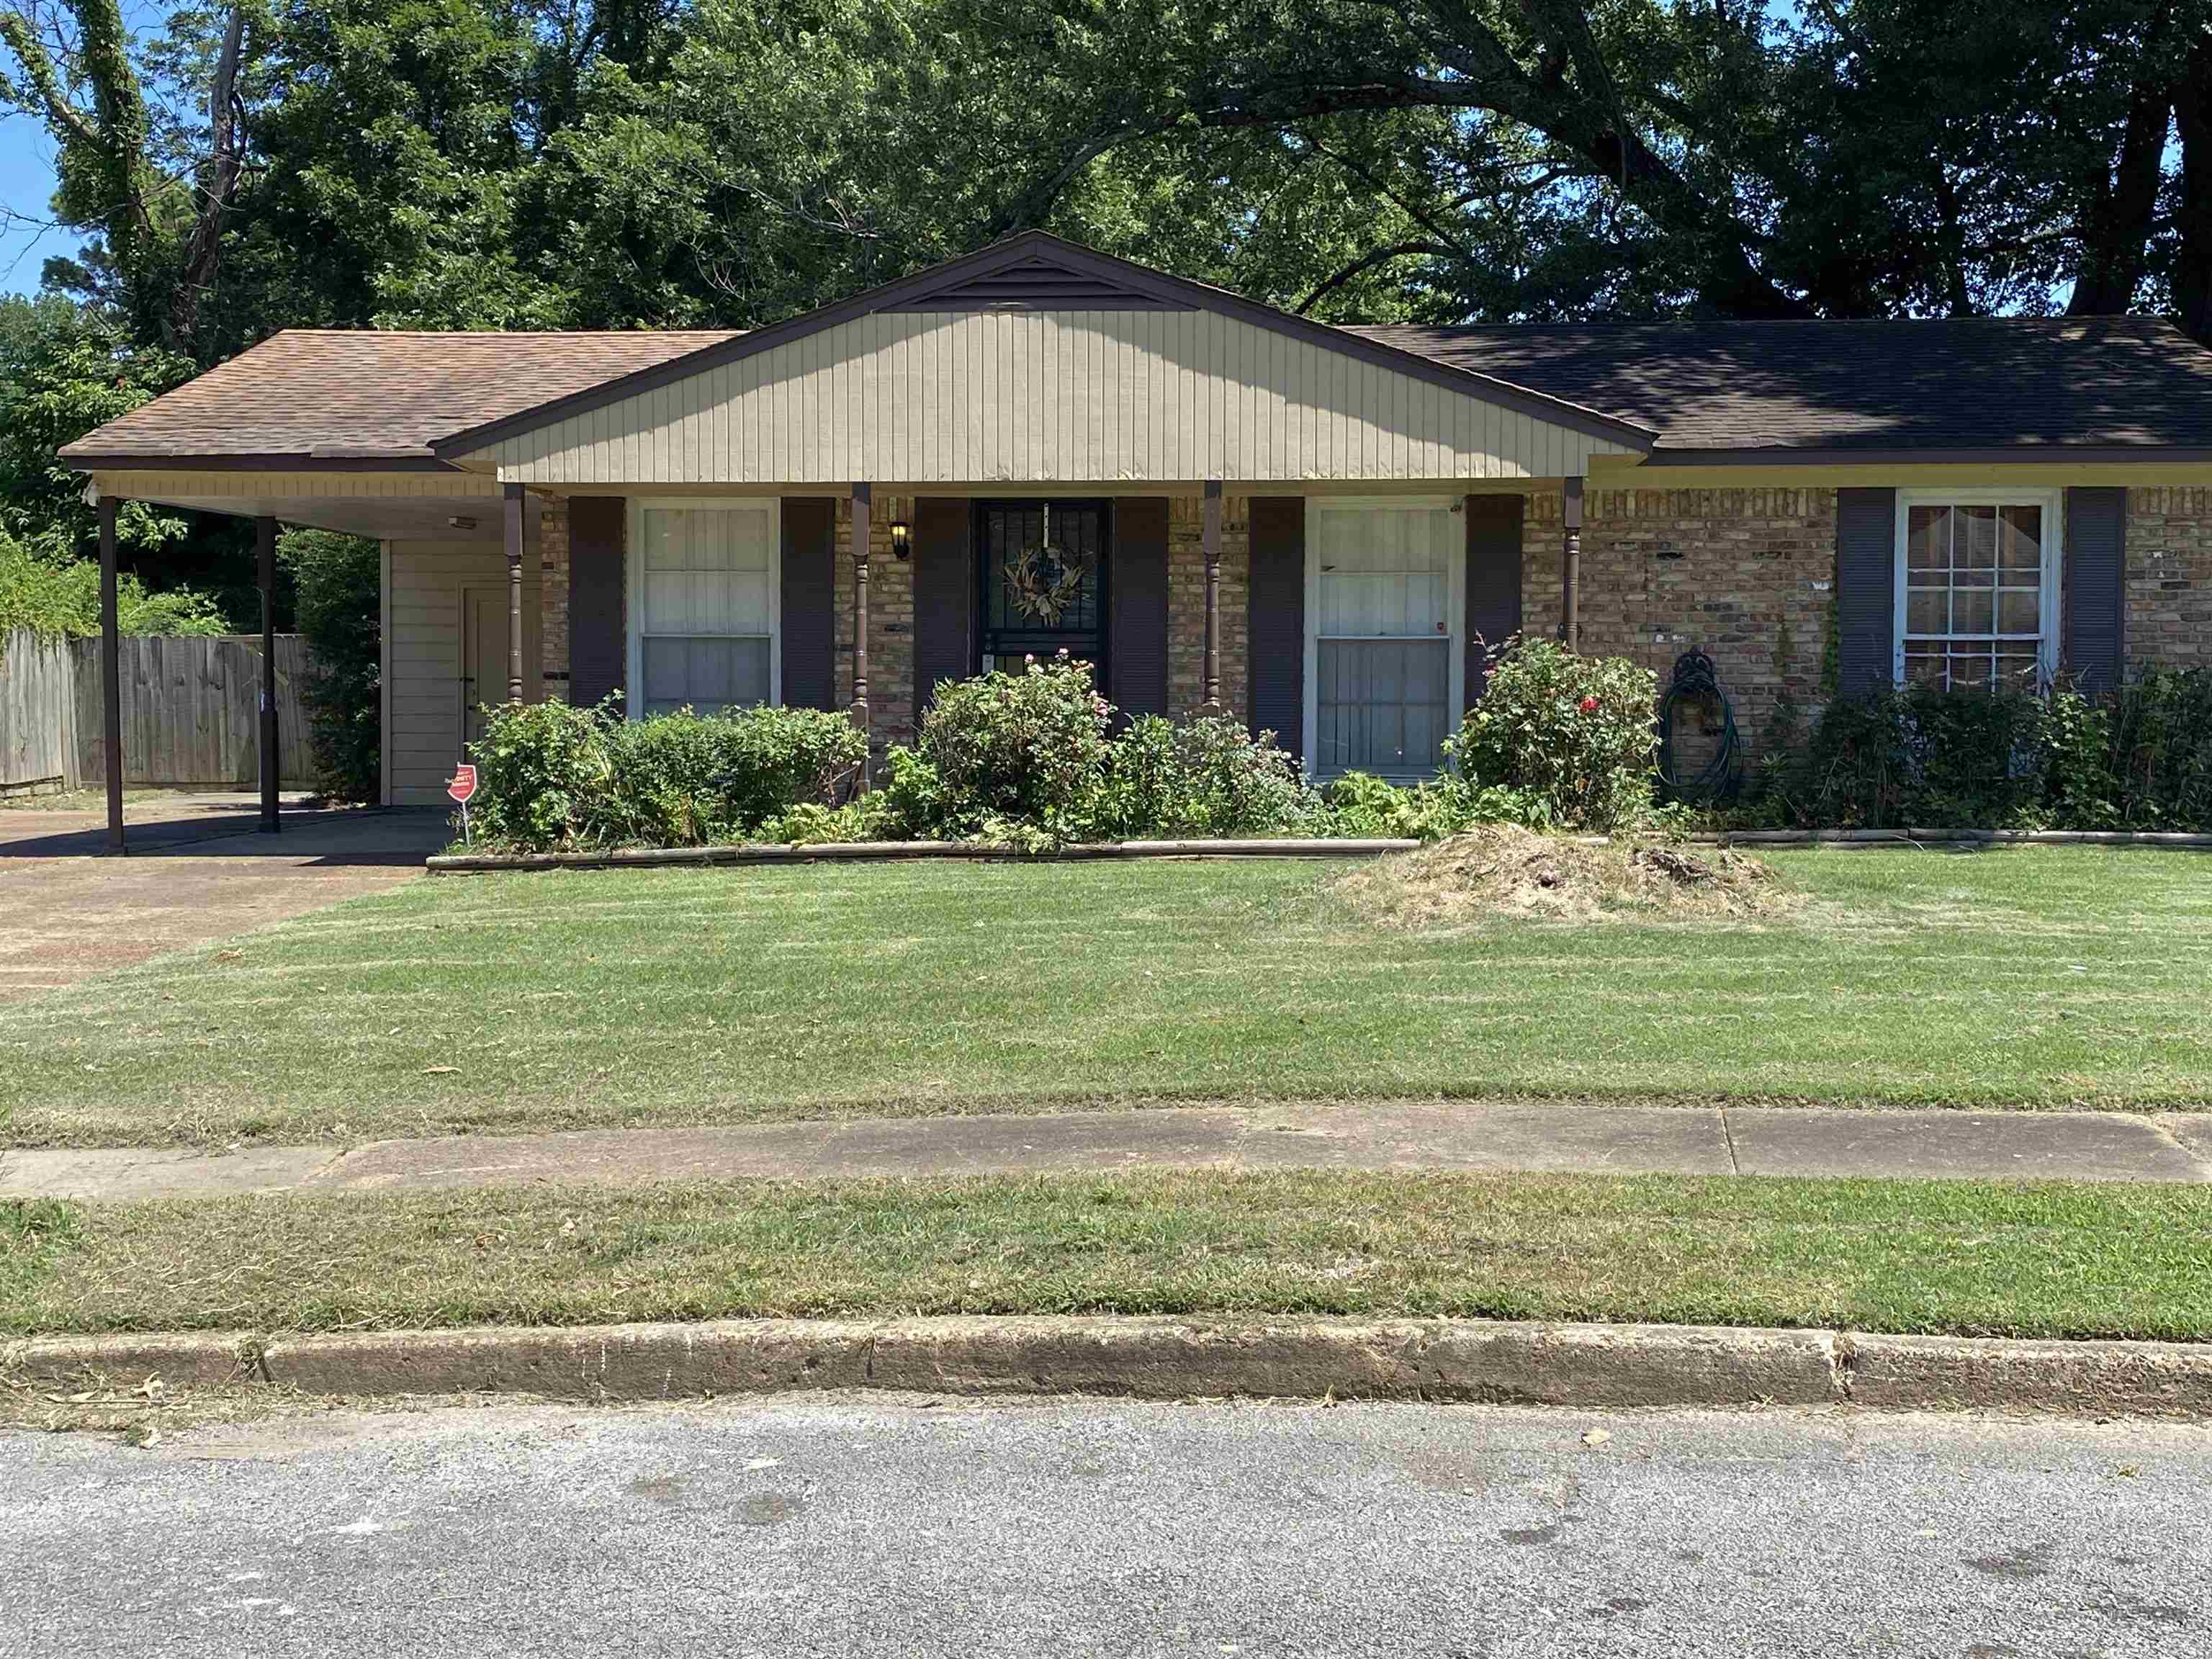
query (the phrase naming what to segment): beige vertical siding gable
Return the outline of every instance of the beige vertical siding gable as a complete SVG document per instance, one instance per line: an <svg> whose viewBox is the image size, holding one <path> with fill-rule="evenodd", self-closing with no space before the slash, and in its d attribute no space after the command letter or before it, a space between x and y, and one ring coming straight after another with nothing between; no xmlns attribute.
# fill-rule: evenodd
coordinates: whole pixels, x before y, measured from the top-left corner
<svg viewBox="0 0 2212 1659"><path fill-rule="evenodd" d="M1593 456L1630 454L1628 447L1486 399L1471 377L1468 392L1211 310L873 312L494 443L471 460L495 462L502 479L545 486L830 484L860 478L921 483L1174 482L1215 477L1232 481L1511 479L1582 473Z"/></svg>

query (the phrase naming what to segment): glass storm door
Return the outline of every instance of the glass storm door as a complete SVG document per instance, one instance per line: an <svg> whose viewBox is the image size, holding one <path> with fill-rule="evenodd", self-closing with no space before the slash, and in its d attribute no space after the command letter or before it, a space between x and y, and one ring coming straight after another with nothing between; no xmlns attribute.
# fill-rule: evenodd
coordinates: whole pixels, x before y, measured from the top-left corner
<svg viewBox="0 0 2212 1659"><path fill-rule="evenodd" d="M1109 505L1102 501L985 501L975 503L975 538L978 552L981 669L1018 672L1026 655L1047 661L1060 651L1092 664L1102 691L1107 681L1104 587L1110 530Z"/></svg>

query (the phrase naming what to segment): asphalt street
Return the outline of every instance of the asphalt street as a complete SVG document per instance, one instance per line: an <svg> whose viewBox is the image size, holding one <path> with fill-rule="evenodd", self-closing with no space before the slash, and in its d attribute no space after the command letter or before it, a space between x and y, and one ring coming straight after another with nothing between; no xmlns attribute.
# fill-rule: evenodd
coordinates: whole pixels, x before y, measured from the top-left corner
<svg viewBox="0 0 2212 1659"><path fill-rule="evenodd" d="M1528 1656L2190 1656L2212 1652L2212 1428L1784 1413L1620 1414L1459 1407L1047 1401L984 1405L838 1395L616 1409L502 1406L308 1416L173 1434L149 1450L88 1435L0 1436L0 1653L12 1655L683 1656L1306 1655Z"/></svg>

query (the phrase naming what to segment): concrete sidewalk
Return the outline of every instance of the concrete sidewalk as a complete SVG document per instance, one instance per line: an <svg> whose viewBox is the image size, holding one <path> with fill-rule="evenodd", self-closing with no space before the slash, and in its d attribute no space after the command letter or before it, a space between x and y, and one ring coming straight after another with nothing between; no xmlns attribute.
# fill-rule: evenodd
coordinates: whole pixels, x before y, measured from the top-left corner
<svg viewBox="0 0 2212 1659"><path fill-rule="evenodd" d="M1141 1169L1465 1170L2187 1182L2212 1182L2212 1115L1617 1106L1538 1102L1380 1101L1028 1115L988 1115L388 1140L361 1146L270 1146L215 1155L173 1149L25 1150L0 1153L0 1195L125 1200L299 1190L328 1192L580 1183L623 1187L673 1181L1091 1172Z"/></svg>

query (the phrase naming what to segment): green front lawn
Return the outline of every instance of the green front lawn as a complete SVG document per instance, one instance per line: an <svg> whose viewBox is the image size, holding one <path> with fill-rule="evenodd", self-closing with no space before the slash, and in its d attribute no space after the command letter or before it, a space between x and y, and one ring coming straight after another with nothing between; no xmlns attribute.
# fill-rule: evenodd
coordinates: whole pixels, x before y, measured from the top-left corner
<svg viewBox="0 0 2212 1659"><path fill-rule="evenodd" d="M2212 1101L2212 857L2142 850L2057 848L1959 854L1806 849L1771 860L1808 898L1798 914L1757 927L1510 922L1448 937L1384 932L1352 917L1326 889L1333 867L1301 862L888 866L568 872L428 880L0 1009L0 1116L20 1143L300 1139L608 1124L1033 1109L1251 1097L1431 1095L2155 1108Z"/></svg>
<svg viewBox="0 0 2212 1659"><path fill-rule="evenodd" d="M1109 1176L663 1187L617 1193L553 1189L312 1195L106 1206L0 1204L0 1332L210 1329L264 1332L782 1316L1070 1313L1418 1315L1802 1326L2054 1337L2212 1338L2212 1191L2199 1188L1533 1176L1186 1173Z"/></svg>

